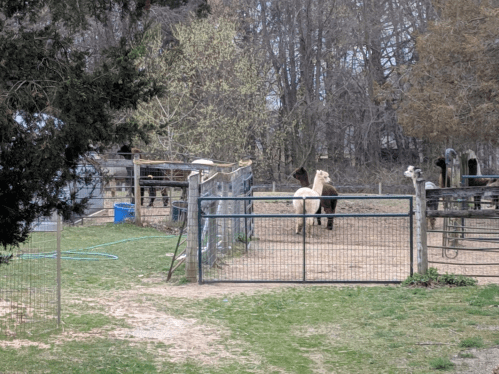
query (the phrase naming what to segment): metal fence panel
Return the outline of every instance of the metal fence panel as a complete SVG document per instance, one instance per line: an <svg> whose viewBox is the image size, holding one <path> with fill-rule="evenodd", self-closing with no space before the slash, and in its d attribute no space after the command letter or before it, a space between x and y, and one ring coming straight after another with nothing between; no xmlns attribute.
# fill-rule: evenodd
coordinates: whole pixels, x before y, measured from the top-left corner
<svg viewBox="0 0 499 374"><path fill-rule="evenodd" d="M0 335L13 336L24 333L33 334L56 328L58 319L57 265L56 257L57 247L57 226L57 215L49 218L43 218L34 223L34 230L27 241L18 247L12 248L7 251L1 250L0 254L13 254L12 260L7 264L0 265Z"/></svg>
<svg viewBox="0 0 499 374"><path fill-rule="evenodd" d="M293 214L292 197L199 198L199 253L201 261L199 278L201 282L362 282L398 283L412 274L413 239L412 230L412 196L383 197L340 196L338 204L347 205L348 201L370 200L403 201L405 205L401 211L374 212L367 209L361 213L326 215L313 215ZM296 233L297 219L314 218L311 236ZM206 209L207 205L219 206L225 203L237 204L247 207L240 212L236 209L226 214L220 214L221 210ZM333 231L326 229L326 217L334 217ZM317 217L321 217L321 226L317 225Z"/></svg>

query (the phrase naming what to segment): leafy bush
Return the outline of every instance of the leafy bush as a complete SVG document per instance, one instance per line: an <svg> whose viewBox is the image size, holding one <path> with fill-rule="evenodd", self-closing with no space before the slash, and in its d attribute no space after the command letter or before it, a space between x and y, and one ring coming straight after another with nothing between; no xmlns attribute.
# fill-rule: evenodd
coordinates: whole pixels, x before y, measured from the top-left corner
<svg viewBox="0 0 499 374"><path fill-rule="evenodd" d="M463 348L479 348L483 346L484 345L483 340L481 336L475 336L477 337L472 337L464 339L460 342L459 346Z"/></svg>
<svg viewBox="0 0 499 374"><path fill-rule="evenodd" d="M430 360L430 364L431 368L438 370L449 370L453 368L454 367L454 363L453 363L447 358L442 358L441 357Z"/></svg>
<svg viewBox="0 0 499 374"><path fill-rule="evenodd" d="M473 278L468 277L461 275L449 274L439 275L437 269L432 267L424 274L416 273L406 279L402 283L403 286L418 286L422 287L439 286L447 285L460 287L465 286L473 286L477 284L477 280Z"/></svg>
<svg viewBox="0 0 499 374"><path fill-rule="evenodd" d="M438 273L436 268L429 268L425 274L415 273L402 282L402 285L407 286L413 285L424 286L430 286L431 284L438 283Z"/></svg>
<svg viewBox="0 0 499 374"><path fill-rule="evenodd" d="M446 273L446 274L440 276L439 278L439 282L450 285L458 286L474 286L477 284L477 280L473 278L468 277L461 275L450 274Z"/></svg>

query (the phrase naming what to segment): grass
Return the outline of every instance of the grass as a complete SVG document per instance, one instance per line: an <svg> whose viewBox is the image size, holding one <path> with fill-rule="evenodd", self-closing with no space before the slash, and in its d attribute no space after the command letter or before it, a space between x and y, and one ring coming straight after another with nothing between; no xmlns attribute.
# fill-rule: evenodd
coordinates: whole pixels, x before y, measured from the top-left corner
<svg viewBox="0 0 499 374"><path fill-rule="evenodd" d="M480 348L484 346L483 338L480 336L476 336L472 337L466 338L461 341L459 345L462 348Z"/></svg>
<svg viewBox="0 0 499 374"><path fill-rule="evenodd" d="M444 370L442 371L453 369L454 365L448 358L444 357L439 357L434 359L430 360L430 366L432 369L439 370Z"/></svg>
<svg viewBox="0 0 499 374"><path fill-rule="evenodd" d="M475 358L476 356L474 354L467 352L460 352L458 356L461 358Z"/></svg>
<svg viewBox="0 0 499 374"><path fill-rule="evenodd" d="M97 290L116 290L129 289L144 282L139 278L148 278L161 276L167 271L171 258L166 255L172 253L178 240L175 236L168 236L152 228L139 228L130 224L109 224L105 226L96 226L83 228L77 227L65 229L61 245L63 250L80 250L84 252L99 252L117 256L119 260L83 261L75 261L67 260L63 262L62 269L63 289L70 293L88 291L93 293ZM85 248L103 244L106 245L87 250Z"/></svg>
<svg viewBox="0 0 499 374"><path fill-rule="evenodd" d="M183 273L177 273L172 284L161 283L171 259L165 254L173 252L177 238L155 238L127 241L123 240L164 234L150 228L139 228L127 224L65 229L62 241L63 250L86 248L102 244L116 243L93 249L118 256L118 260L86 261L63 260L63 329L33 336L22 336L23 340L37 345L16 348L7 346L0 348L1 370L10 372L121 373L292 373L303 374L319 372L350 373L432 373L454 370L454 364L449 360L454 354L463 357L462 349L491 347L499 343L499 331L479 327L496 326L499 320L499 287L495 285L429 289L394 286L361 287L309 286L285 287L251 295L222 295L206 298L171 297L157 292L148 292L149 287L180 287L187 283ZM214 355L211 360L199 361L204 352L199 352L198 357L179 360L175 338L166 342L154 339L133 341L126 338L115 338L112 332L133 327L124 316L110 315L103 301L116 293L135 289L141 287L136 303L158 313L178 319L196 319L197 326L224 331L217 342L221 348L205 355ZM83 334L84 338L69 339L62 344L55 343L65 336L76 337ZM146 283L143 279L159 279L158 283ZM16 342L13 338L2 337L3 342Z"/></svg>

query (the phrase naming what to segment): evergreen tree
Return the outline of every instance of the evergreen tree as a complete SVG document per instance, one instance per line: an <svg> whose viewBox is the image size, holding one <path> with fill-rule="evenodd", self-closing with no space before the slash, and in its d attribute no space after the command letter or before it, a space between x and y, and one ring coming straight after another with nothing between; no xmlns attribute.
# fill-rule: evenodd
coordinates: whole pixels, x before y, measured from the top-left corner
<svg viewBox="0 0 499 374"><path fill-rule="evenodd" d="M0 0L0 244L6 247L19 244L26 240L32 224L38 217L49 214L55 209L67 219L72 213L83 213L87 200L76 203L74 195L69 198L63 193L69 182L93 185L93 172L77 172L77 164L96 146L103 147L135 137L144 130L131 120L131 113L140 101L145 102L162 92L162 87L138 68L136 61L142 54L141 35L148 28L143 16L151 6L165 6L176 7L185 4L187 0L119 0L70 0L62 2L57 0L36 0L32 1ZM118 11L121 17L136 25L133 35L128 35L104 51L98 51L101 59L89 69L88 62L92 55L78 44L79 35L92 32L91 25L106 21L104 14L109 10ZM205 1L200 1L199 14L208 10ZM9 259L2 257L0 263Z"/></svg>

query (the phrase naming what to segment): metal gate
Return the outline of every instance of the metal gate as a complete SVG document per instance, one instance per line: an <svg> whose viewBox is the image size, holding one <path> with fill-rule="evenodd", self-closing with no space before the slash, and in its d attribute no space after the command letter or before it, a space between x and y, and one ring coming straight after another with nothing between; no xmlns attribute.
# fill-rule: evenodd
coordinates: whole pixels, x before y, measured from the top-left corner
<svg viewBox="0 0 499 374"><path fill-rule="evenodd" d="M295 282L328 283L398 283L413 274L413 196L353 196L321 197L321 199L338 199L336 214L296 214L293 209L293 196L245 197L206 197L198 199L198 266L200 283L227 282ZM296 234L297 222L305 223L307 219L315 221L309 236L304 230ZM326 230L328 217L333 219L333 230Z"/></svg>
<svg viewBox="0 0 499 374"><path fill-rule="evenodd" d="M440 274L449 273L477 278L484 283L496 283L499 276L499 211L496 207L496 200L499 195L499 187L464 187L427 190L425 200L440 202L439 210L426 210L426 216L436 217L436 229L427 231L426 242L428 265L437 268ZM479 197L480 209L475 209L477 204L476 197Z"/></svg>

